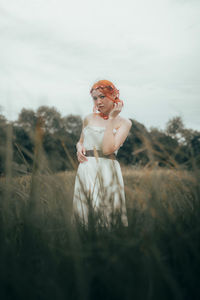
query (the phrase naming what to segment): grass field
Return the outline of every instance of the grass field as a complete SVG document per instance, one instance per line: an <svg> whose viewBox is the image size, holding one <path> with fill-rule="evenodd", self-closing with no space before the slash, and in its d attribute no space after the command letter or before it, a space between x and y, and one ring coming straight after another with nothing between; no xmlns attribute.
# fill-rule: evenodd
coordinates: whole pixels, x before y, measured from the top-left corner
<svg viewBox="0 0 200 300"><path fill-rule="evenodd" d="M70 220L72 209L72 201L75 172L67 172L56 174L35 174L14 178L10 175L0 180L0 195L1 199L0 216L1 229L0 234L0 254L1 266L0 295L1 299L113 299L181 299L199 299L200 293L199 289L200 245L199 237L200 233L200 176L199 171L191 172L179 170L122 168L124 179L129 227L125 228L118 226L112 229L102 228L97 231L93 228L75 227L71 225Z"/></svg>

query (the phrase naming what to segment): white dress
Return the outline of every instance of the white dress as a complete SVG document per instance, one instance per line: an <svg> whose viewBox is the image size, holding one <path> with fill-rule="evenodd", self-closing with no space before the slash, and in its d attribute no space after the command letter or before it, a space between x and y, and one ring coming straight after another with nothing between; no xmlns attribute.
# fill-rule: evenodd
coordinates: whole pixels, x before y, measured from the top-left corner
<svg viewBox="0 0 200 300"><path fill-rule="evenodd" d="M118 216L124 226L128 226L127 214L126 209L123 179L120 166L118 161L106 158L98 157L87 157L88 161L79 164L75 180L73 203L73 209L72 220L74 221L76 217L83 223L87 225L88 223L88 217L92 211L97 217L105 226L110 226L111 222L113 223L113 216L119 215ZM87 125L83 130L84 141L83 144L86 150L101 150L105 127L100 127ZM117 131L114 129L113 134Z"/></svg>

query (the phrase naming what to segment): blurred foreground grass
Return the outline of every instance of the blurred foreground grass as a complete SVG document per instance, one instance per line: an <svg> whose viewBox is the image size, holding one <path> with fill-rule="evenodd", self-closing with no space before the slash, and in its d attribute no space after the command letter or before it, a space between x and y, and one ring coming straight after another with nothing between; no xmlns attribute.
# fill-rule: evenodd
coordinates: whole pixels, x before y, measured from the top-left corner
<svg viewBox="0 0 200 300"><path fill-rule="evenodd" d="M66 172L58 174L34 174L16 178L9 176L0 180L0 195L1 199L0 216L0 254L1 266L0 295L1 299L126 299L199 299L200 293L199 289L200 245L199 237L200 231L200 175L198 170L194 172L157 169L139 169L123 168L129 226L125 228L117 226L109 230L105 228L97 230L93 228L86 230L82 227L75 227L71 225L70 220L72 209L72 201L75 172Z"/></svg>

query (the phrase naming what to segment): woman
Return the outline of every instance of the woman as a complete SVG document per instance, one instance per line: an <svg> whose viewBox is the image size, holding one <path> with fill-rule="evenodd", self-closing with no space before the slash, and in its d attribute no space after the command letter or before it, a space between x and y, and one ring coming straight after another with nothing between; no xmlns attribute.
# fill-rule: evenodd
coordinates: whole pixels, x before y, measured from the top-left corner
<svg viewBox="0 0 200 300"><path fill-rule="evenodd" d="M100 80L93 85L90 91L94 104L93 113L84 118L82 132L80 138L77 144L77 158L80 163L78 169L75 181L73 204L73 220L77 218L84 224L88 224L89 217L96 216L95 220L104 225L109 226L115 222L117 216L120 217L120 220L124 226L128 226L124 190L124 185L120 166L116 158L117 151L126 139L132 124L130 120L123 118L119 115L123 106L123 101L119 99L119 90L117 90L113 83L107 80Z"/></svg>

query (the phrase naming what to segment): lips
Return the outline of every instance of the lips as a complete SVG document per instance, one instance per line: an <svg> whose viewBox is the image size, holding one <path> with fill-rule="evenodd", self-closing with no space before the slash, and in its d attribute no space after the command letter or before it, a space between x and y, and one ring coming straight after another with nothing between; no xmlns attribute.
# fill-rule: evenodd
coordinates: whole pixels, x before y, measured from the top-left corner
<svg viewBox="0 0 200 300"><path fill-rule="evenodd" d="M105 107L103 106L98 106L97 109L99 111L100 111Z"/></svg>

